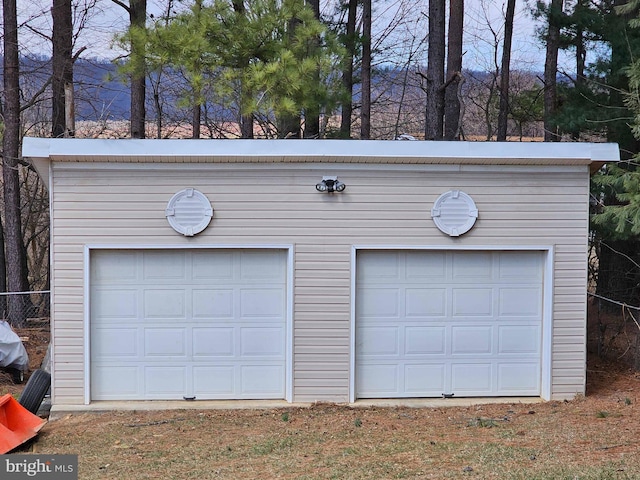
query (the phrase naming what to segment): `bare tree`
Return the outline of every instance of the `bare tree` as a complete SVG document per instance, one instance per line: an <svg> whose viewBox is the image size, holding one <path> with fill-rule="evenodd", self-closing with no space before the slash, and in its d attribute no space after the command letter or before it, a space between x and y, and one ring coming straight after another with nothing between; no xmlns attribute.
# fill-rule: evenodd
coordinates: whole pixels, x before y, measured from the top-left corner
<svg viewBox="0 0 640 480"><path fill-rule="evenodd" d="M131 104L130 133L132 138L145 138L145 126L146 120L145 109L146 87L145 48L144 42L138 41L134 35L131 44L131 60L133 67L131 78ZM129 14L130 26L133 28L144 29L146 25L147 0L130 0L128 5L119 0L112 0L112 2L126 10Z"/></svg>
<svg viewBox="0 0 640 480"><path fill-rule="evenodd" d="M426 105L425 140L441 140L443 136L444 110L444 77L445 55L445 0L429 0L429 7L428 62L427 60L426 87L427 96Z"/></svg>
<svg viewBox="0 0 640 480"><path fill-rule="evenodd" d="M3 99L3 116L4 124L3 147L3 176L5 227L5 247L7 275L7 289L11 292L20 292L28 290L28 283L26 275L26 256L22 236L20 201L19 158L20 138L20 79L19 56L16 0L3 0L3 13L4 31L3 82L4 86ZM22 327L26 319L23 296L10 296L8 304L7 318L16 327Z"/></svg>
<svg viewBox="0 0 640 480"><path fill-rule="evenodd" d="M505 141L507 134L507 128L509 108L509 81L513 28L515 8L515 0L508 0L505 19L505 26L501 66L500 79L500 99L498 119L497 141Z"/></svg>
<svg viewBox="0 0 640 480"><path fill-rule="evenodd" d="M4 249L5 242L4 235L4 230L1 219L0 222L0 287L0 292L7 292L7 272L6 259ZM4 295L0 299L0 314L4 315L7 310L7 299Z"/></svg>
<svg viewBox="0 0 640 480"><path fill-rule="evenodd" d="M240 108L240 126L241 138L250 139L254 138L254 116L252 112L242 113L243 108ZM233 0L233 8L237 15L246 15L246 9L243 0ZM239 96L241 105L244 104L244 101L247 94L245 85L241 81L239 87L240 91ZM249 58L245 59L242 59L243 64L238 67L243 68L249 65Z"/></svg>
<svg viewBox="0 0 640 480"><path fill-rule="evenodd" d="M372 21L372 0L363 0L362 38L362 54L361 75L362 95L361 110L361 131L360 135L361 139L369 139L371 136L371 67L372 55L371 51L372 33L371 27Z"/></svg>
<svg viewBox="0 0 640 480"><path fill-rule="evenodd" d="M585 72L586 60L586 54L587 56L586 47L585 28L583 22L577 22L574 43L576 51L576 86L578 87L583 86L586 82ZM576 16L581 17L588 8L588 0L577 0L574 10Z"/></svg>
<svg viewBox="0 0 640 480"><path fill-rule="evenodd" d="M199 139L201 134L201 126L202 122L201 118L202 114L202 96L201 85L197 84L193 88L192 126L192 139ZM203 0L195 0L193 10L199 24L203 5ZM196 58L195 71L203 69L199 58Z"/></svg>
<svg viewBox="0 0 640 480"><path fill-rule="evenodd" d="M53 0L53 5L51 10L53 23L52 41L53 45L52 68L52 137L74 136L74 132L69 129L67 123L67 102L71 101L68 94L73 91L73 71L72 48L73 31L72 18L72 0Z"/></svg>
<svg viewBox="0 0 640 480"><path fill-rule="evenodd" d="M447 140L459 139L460 123L460 107L459 88L462 78L463 36L464 0L450 0L447 63L447 81L445 90L444 125L444 138Z"/></svg>
<svg viewBox="0 0 640 480"><path fill-rule="evenodd" d="M546 39L546 52L544 72L544 141L560 141L554 117L557 109L557 63L560 40L560 21L562 14L563 0L551 0L548 15L548 29Z"/></svg>
<svg viewBox="0 0 640 480"><path fill-rule="evenodd" d="M305 119L304 138L320 138L320 102L318 101L313 103L313 105L305 110ZM314 13L316 20L320 21L320 0L307 0L308 5L310 6ZM317 49L320 43L320 39L316 38L313 42L312 48ZM319 70L316 77L318 84L320 81Z"/></svg>
<svg viewBox="0 0 640 480"><path fill-rule="evenodd" d="M277 127L277 134L279 138L294 139L298 139L302 138L301 123L301 114L297 112L293 113L287 112L276 119ZM301 22L299 18L293 17L288 20L288 34L290 39L293 39L296 30L299 26Z"/></svg>
<svg viewBox="0 0 640 480"><path fill-rule="evenodd" d="M346 27L345 42L347 53L347 58L346 63L342 72L342 83L346 93L346 97L341 106L341 113L340 136L343 138L351 138L351 128L353 105L353 83L354 85L353 75L356 47L356 30L357 10L358 0L348 0L348 10Z"/></svg>

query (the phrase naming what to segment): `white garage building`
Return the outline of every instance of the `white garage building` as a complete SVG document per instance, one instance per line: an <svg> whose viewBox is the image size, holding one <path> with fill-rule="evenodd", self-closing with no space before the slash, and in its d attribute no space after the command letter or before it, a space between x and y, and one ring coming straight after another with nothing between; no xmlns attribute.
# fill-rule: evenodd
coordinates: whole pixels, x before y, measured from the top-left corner
<svg viewBox="0 0 640 480"><path fill-rule="evenodd" d="M590 171L619 157L614 144L293 140L98 140L26 138L23 151L49 186L51 204L52 392L54 411L93 405L101 401L278 399L293 402L354 402L359 399L451 397L534 397L563 400L585 392L587 250Z"/></svg>

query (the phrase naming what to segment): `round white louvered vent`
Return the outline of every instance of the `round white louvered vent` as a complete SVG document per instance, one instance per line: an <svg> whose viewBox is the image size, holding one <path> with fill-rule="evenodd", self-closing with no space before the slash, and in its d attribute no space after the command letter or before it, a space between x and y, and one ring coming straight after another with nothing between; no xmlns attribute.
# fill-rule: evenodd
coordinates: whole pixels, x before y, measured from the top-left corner
<svg viewBox="0 0 640 480"><path fill-rule="evenodd" d="M434 222L438 229L449 236L456 237L468 232L473 226L478 216L478 210L472 198L465 193L459 190L451 190L440 195L434 204L431 213Z"/></svg>
<svg viewBox="0 0 640 480"><path fill-rule="evenodd" d="M166 209L166 217L171 227L177 232L186 236L193 236L203 231L208 225L213 215L213 210L209 201L206 196L197 190L191 188L187 188L175 194L170 200Z"/></svg>

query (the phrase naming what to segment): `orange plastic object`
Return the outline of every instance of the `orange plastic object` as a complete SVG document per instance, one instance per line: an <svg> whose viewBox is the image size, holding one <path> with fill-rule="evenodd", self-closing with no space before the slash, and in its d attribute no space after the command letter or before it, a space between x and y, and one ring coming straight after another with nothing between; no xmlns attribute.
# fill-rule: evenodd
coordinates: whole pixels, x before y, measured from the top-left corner
<svg viewBox="0 0 640 480"><path fill-rule="evenodd" d="M9 394L0 397L0 454L6 453L14 449L28 440L36 436L38 432L45 424L46 420L39 417L31 413Z"/></svg>

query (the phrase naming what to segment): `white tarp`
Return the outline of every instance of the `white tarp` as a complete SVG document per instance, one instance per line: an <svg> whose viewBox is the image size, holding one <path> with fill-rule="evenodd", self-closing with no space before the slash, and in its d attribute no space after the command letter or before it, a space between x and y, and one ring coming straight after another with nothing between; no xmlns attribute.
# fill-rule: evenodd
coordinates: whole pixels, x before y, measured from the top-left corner
<svg viewBox="0 0 640 480"><path fill-rule="evenodd" d="M29 362L28 355L25 348L17 334L12 329L8 322L0 320L0 367L12 367L24 371L28 371Z"/></svg>

